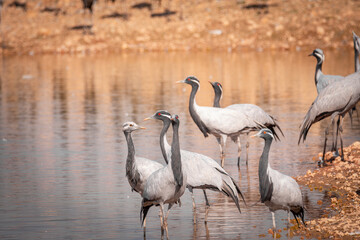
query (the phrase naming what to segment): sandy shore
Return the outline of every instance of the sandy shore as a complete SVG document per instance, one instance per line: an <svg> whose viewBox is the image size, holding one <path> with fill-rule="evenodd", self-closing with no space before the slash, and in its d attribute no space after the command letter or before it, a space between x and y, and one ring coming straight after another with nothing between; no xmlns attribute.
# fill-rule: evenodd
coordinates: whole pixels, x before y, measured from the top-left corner
<svg viewBox="0 0 360 240"><path fill-rule="evenodd" d="M330 197L331 201L330 206L326 208L324 216L318 219L307 222L307 227L300 226L300 230L295 224L293 228L295 235L325 239L331 238L336 239L360 239L360 142L356 142L344 149L345 162L341 161L339 157L328 166L318 169L313 172L309 170L306 175L296 178L299 184L309 187L311 191L320 191L324 192ZM326 159L330 158L331 154L329 151L326 155ZM320 200L316 203L321 205L325 204ZM314 157L315 163L319 157ZM320 152L319 156L323 155Z"/></svg>
<svg viewBox="0 0 360 240"><path fill-rule="evenodd" d="M301 0L281 1L272 0L268 1L222 0L169 0L157 1L153 0L143 1L128 0L124 1L96 1L92 17L88 11L82 10L82 4L80 0L76 1L65 0L57 1L45 0L41 1L27 0L26 9L9 5L13 1L5 1L2 11L1 36L2 53L8 54L73 53L83 53L137 51L227 51L298 50L302 49L311 50L317 47L326 48L352 48L352 30L360 34L360 2L355 0L327 0L305 1ZM145 2L151 5L147 8L134 8L134 4ZM86 28L91 25L91 29Z"/></svg>

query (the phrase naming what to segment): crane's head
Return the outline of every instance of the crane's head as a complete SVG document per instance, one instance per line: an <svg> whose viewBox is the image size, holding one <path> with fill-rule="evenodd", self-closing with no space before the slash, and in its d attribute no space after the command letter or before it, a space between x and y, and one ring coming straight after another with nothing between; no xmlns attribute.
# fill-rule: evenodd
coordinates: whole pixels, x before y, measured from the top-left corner
<svg viewBox="0 0 360 240"><path fill-rule="evenodd" d="M256 134L250 137L259 137L265 139L274 139L274 136L271 130L266 128L261 129L257 134Z"/></svg>
<svg viewBox="0 0 360 240"><path fill-rule="evenodd" d="M179 83L184 83L188 84L192 86L196 86L200 88L200 83L198 79L194 76L190 76L188 77L183 80L176 82Z"/></svg>
<svg viewBox="0 0 360 240"><path fill-rule="evenodd" d="M313 56L316 57L316 58L318 62L319 63L323 63L324 59L325 61L325 56L322 50L318 48L316 49L310 54L309 55L309 56Z"/></svg>
<svg viewBox="0 0 360 240"><path fill-rule="evenodd" d="M221 84L218 82L210 82L209 80L209 82L212 86L214 89L216 96L218 93L221 97L222 95L223 89Z"/></svg>
<svg viewBox="0 0 360 240"><path fill-rule="evenodd" d="M360 50L360 39L355 33L354 31L353 34L353 40L354 44L354 48L358 53Z"/></svg>
<svg viewBox="0 0 360 240"><path fill-rule="evenodd" d="M129 132L129 133L136 130L142 129L146 129L147 128L138 125L134 122L125 122L123 125L123 132Z"/></svg>
<svg viewBox="0 0 360 240"><path fill-rule="evenodd" d="M180 120L179 121L179 116L175 114L173 116L172 114L171 121L177 124L179 124Z"/></svg>
<svg viewBox="0 0 360 240"><path fill-rule="evenodd" d="M171 115L168 111L164 110L158 110L155 114L149 117L144 119L144 121L150 120L151 119L155 119L163 121L170 121L171 119Z"/></svg>

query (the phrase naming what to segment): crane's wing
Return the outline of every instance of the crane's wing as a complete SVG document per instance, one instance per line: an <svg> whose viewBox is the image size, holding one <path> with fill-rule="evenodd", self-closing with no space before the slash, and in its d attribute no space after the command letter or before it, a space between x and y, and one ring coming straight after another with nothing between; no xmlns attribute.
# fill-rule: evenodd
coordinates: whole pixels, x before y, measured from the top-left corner
<svg viewBox="0 0 360 240"><path fill-rule="evenodd" d="M257 123L252 122L254 121L250 121L246 115L240 112L236 111L232 109L221 108L207 107L203 107L197 106L195 109L200 117L202 121L211 132L215 132L219 134L224 134L229 135L234 133L238 133L250 129L257 129L262 127Z"/></svg>
<svg viewBox="0 0 360 240"><path fill-rule="evenodd" d="M302 138L304 142L311 125L335 113L341 114L348 111L352 107L359 101L360 95L360 72L349 75L341 81L335 82L327 87L322 91L319 94L315 100L312 104L305 117L300 128L300 134L298 144Z"/></svg>

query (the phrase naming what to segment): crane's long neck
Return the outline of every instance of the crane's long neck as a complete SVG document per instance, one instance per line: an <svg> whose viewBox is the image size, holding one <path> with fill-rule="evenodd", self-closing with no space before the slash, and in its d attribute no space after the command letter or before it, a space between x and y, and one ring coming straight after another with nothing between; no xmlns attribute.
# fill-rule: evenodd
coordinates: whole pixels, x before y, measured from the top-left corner
<svg viewBox="0 0 360 240"><path fill-rule="evenodd" d="M197 85L192 85L192 90L190 95L189 104L189 111L192 118L195 123L201 131L206 138L208 135L206 129L206 128L203 124L200 117L196 111L195 110L196 103L195 100L195 96L198 90L199 86L196 84Z"/></svg>
<svg viewBox="0 0 360 240"><path fill-rule="evenodd" d="M216 91L215 89L215 93L213 107L221 108L220 107L220 102L222 93L220 91Z"/></svg>
<svg viewBox="0 0 360 240"><path fill-rule="evenodd" d="M179 137L178 133L179 125L178 123L173 123L173 139L171 147L171 166L176 184L176 192L180 189L183 184L183 179L182 166L180 150Z"/></svg>
<svg viewBox="0 0 360 240"><path fill-rule="evenodd" d="M272 139L266 138L264 147L263 152L260 158L258 173L259 175L259 183L260 187L261 201L264 202L271 199L272 189L272 183L270 183L270 179L268 173L269 165L268 161L269 157L269 152L272 141Z"/></svg>
<svg viewBox="0 0 360 240"><path fill-rule="evenodd" d="M168 162L167 153L165 148L165 144L168 145L166 138L166 134L170 126L170 120L168 121L163 121L163 126L162 130L160 134L160 145L162 154L166 163L168 164Z"/></svg>
<svg viewBox="0 0 360 240"><path fill-rule="evenodd" d="M124 132L126 139L128 147L128 154L126 162L126 176L129 176L134 168L135 160L135 150L131 135L131 133L129 132Z"/></svg>
<svg viewBox="0 0 360 240"><path fill-rule="evenodd" d="M322 60L318 60L317 62L315 74L315 85L317 85L319 79L322 73Z"/></svg>
<svg viewBox="0 0 360 240"><path fill-rule="evenodd" d="M358 72L360 69L359 54L359 52L355 49L357 48L353 48L356 50L354 50L355 62L355 72Z"/></svg>

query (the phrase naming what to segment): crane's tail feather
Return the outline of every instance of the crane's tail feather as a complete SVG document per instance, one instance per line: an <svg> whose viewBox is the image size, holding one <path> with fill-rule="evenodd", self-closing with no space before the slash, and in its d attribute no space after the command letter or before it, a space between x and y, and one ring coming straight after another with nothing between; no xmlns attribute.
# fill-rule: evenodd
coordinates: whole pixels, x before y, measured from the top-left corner
<svg viewBox="0 0 360 240"><path fill-rule="evenodd" d="M153 205L152 203L147 202L147 200L145 199L143 199L141 208L140 215L141 226L143 226L145 220L149 210Z"/></svg>
<svg viewBox="0 0 360 240"><path fill-rule="evenodd" d="M244 202L245 206L247 206L244 196L241 191L239 187L236 183L233 178L229 176L231 179L235 187L238 194L238 196L239 194Z"/></svg>
<svg viewBox="0 0 360 240"><path fill-rule="evenodd" d="M299 217L304 225L305 227L306 225L304 218L304 208L302 207L299 208L301 209L297 212L296 212L292 210L290 210L292 213L299 227L299 221L298 223L297 217Z"/></svg>
<svg viewBox="0 0 360 240"><path fill-rule="evenodd" d="M237 195L229 185L226 181L223 180L222 192L227 196L232 198L236 205L240 213L241 213L240 205L239 204L239 200Z"/></svg>
<svg viewBox="0 0 360 240"><path fill-rule="evenodd" d="M273 133L275 137L275 139L280 141L279 137L275 130L277 127L277 131L278 129L283 137L284 137L283 131L281 129L278 123L277 124L277 120L274 117L270 116L274 123L273 125L272 123L272 125L268 127Z"/></svg>

